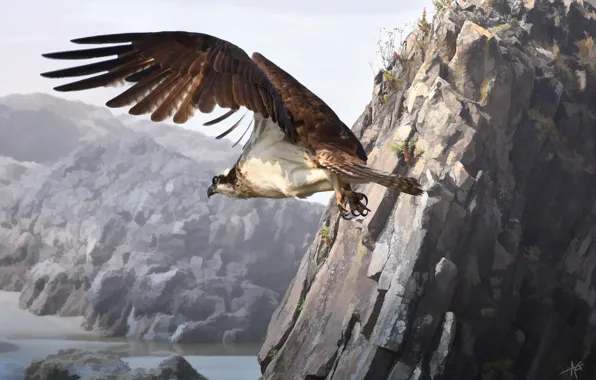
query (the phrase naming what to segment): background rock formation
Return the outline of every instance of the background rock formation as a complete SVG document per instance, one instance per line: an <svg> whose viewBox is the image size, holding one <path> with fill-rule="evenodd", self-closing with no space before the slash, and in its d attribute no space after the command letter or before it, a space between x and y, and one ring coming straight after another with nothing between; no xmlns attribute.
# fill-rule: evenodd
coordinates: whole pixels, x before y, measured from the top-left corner
<svg viewBox="0 0 596 380"><path fill-rule="evenodd" d="M116 354L109 352L93 352L74 349L60 350L57 354L51 355L43 359L37 360L30 364L26 370L24 380L77 380L81 379L108 380L116 379L121 380L206 380L208 379L199 373L181 356L171 356L163 360L156 369L147 370L140 368L133 369Z"/></svg>
<svg viewBox="0 0 596 380"><path fill-rule="evenodd" d="M207 201L206 191L213 175L236 160L239 150L229 143L188 130L124 117L118 120L107 110L43 95L15 96L0 99L0 146L2 182L0 205L0 289L21 291L20 306L36 314L85 315L87 327L107 336L127 336L151 340L171 340L179 343L202 342L252 342L262 339L269 319L313 238L324 206L298 200L232 200L218 195Z"/></svg>
<svg viewBox="0 0 596 380"><path fill-rule="evenodd" d="M587 3L554 1L459 0L435 3L439 10L431 23L420 22L386 73L376 78L374 98L353 128L363 141L373 167L419 177L427 193L417 198L392 192L374 184L359 188L369 196L372 212L363 222L339 220L334 204L330 204L321 221L319 237L310 248L273 318L259 356L264 380L291 379L393 379L563 379L572 361L584 363L577 379L596 378L596 156L596 51L592 38L596 36L596 9Z"/></svg>

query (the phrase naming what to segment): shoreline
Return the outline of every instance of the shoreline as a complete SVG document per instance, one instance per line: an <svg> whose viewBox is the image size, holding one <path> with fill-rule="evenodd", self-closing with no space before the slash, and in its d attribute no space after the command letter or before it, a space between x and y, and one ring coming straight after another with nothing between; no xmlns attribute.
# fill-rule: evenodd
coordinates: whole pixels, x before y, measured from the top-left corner
<svg viewBox="0 0 596 380"><path fill-rule="evenodd" d="M40 316L19 308L19 292L0 291L0 330L0 341L18 339L52 339L87 340L102 340L98 334L85 330L81 326L85 317L65 317L52 315Z"/></svg>
<svg viewBox="0 0 596 380"><path fill-rule="evenodd" d="M224 346L220 344L175 345L165 342L130 341L124 338L106 338L82 328L83 317L39 316L18 308L19 292L0 291L0 379L15 380L22 380L24 371L33 360L42 359L63 349L75 348L87 351L108 351L116 354L126 363L135 368L156 368L165 357L175 354L183 356L197 371L211 380L235 380L244 379L248 376L257 379L260 375L260 368L257 362L256 353L259 345L234 345Z"/></svg>

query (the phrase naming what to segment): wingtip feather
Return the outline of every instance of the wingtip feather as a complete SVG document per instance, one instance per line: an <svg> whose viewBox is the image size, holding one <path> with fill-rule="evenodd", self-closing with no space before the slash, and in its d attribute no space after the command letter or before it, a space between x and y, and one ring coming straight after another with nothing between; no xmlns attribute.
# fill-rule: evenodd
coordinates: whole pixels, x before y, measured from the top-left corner
<svg viewBox="0 0 596 380"><path fill-rule="evenodd" d="M45 53L41 54L42 57L48 59L65 59L65 57L63 57L69 53L69 52L62 51L60 52L53 52Z"/></svg>
<svg viewBox="0 0 596 380"><path fill-rule="evenodd" d="M119 104L114 101L114 99L109 99L105 104L106 107L111 108L119 108L123 106Z"/></svg>
<svg viewBox="0 0 596 380"><path fill-rule="evenodd" d="M132 42L147 35L149 33L136 33L118 33L101 35L89 36L72 39L70 41L77 44L98 44L121 43L125 43Z"/></svg>
<svg viewBox="0 0 596 380"><path fill-rule="evenodd" d="M71 43L80 44L86 44L95 43L94 40L96 40L98 36L85 36L87 37L83 37L75 38L70 40Z"/></svg>
<svg viewBox="0 0 596 380"><path fill-rule="evenodd" d="M57 91L58 92L68 92L72 91L71 86L70 88L69 84L64 84L66 85L62 85L54 87L53 90Z"/></svg>

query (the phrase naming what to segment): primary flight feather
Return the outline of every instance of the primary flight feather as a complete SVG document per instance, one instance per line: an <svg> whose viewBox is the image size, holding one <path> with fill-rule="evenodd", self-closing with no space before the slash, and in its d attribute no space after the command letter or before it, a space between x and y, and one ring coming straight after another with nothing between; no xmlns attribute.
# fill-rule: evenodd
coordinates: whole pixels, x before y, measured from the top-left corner
<svg viewBox="0 0 596 380"><path fill-rule="evenodd" d="M229 109L227 113L205 124L212 125L223 121L243 107L253 112L252 133L235 165L213 178L211 186L207 190L208 198L217 193L236 198L267 198L306 197L318 192L335 190L337 203L343 218L368 214L366 195L353 191L352 185L371 182L412 195L423 194L419 182L414 178L393 175L366 166L367 156L360 142L329 106L289 74L259 53L253 53L252 57L236 45L211 35L178 31L165 31L146 33L129 33L93 36L71 40L78 44L112 44L112 46L43 54L45 58L78 60L92 58L109 58L103 61L40 74L49 78L62 78L92 75L91 77L55 87L56 91L78 91L124 83L132 84L129 88L106 103L110 108L132 106L128 112L133 115L151 114L151 120L158 122L173 117L174 122L180 124L187 122L197 109L202 113L211 113L216 106ZM239 125L239 121L217 138L224 137Z"/></svg>

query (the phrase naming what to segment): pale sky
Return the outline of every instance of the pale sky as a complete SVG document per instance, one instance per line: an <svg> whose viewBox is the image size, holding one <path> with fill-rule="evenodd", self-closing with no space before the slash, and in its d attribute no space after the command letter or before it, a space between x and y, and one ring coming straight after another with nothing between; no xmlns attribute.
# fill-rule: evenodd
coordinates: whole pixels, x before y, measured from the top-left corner
<svg viewBox="0 0 596 380"><path fill-rule="evenodd" d="M254 51L258 51L294 76L330 105L350 128L371 99L373 76L369 61L376 70L380 67L380 58L376 52L380 28L402 27L406 24L412 25L419 17L425 6L429 14L433 13L432 0L416 2L409 0L299 0L295 1L277 0L242 1L238 0L207 1L203 0L24 0L4 2L0 16L0 96L15 93L42 92L65 98L101 105L124 89L120 88L97 89L71 93L57 93L51 89L69 80L41 78L39 73L72 66L80 62L72 61L49 60L41 57L41 53L90 47L69 43L72 38L109 33L178 30L207 33L228 40L244 49L250 56ZM184 126L214 136L220 133L237 120L233 117L215 126L203 127L202 123L224 113L217 108L212 115L198 114ZM241 126L228 137L235 141L244 131ZM322 193L312 199L327 202L331 193ZM127 112L128 108L124 108L115 112Z"/></svg>

